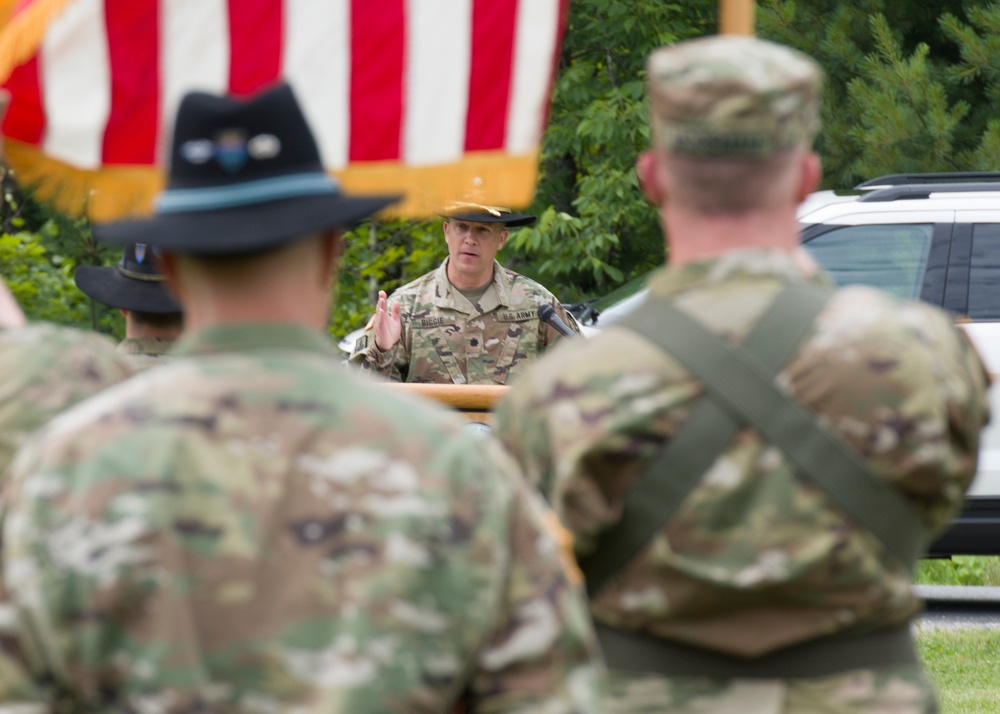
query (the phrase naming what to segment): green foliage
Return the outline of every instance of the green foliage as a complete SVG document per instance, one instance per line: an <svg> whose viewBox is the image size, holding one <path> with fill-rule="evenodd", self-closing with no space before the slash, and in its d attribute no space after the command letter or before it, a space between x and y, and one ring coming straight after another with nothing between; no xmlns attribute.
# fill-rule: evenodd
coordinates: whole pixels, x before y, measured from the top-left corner
<svg viewBox="0 0 1000 714"><path fill-rule="evenodd" d="M99 248L94 242L87 222L59 213L48 206L25 197L4 170L0 175L3 197L0 213L0 273L29 319L93 328L120 337L123 327L117 313L102 305L96 304L76 288L73 278L74 268L80 264L106 261L115 254L112 250Z"/></svg>
<svg viewBox="0 0 1000 714"><path fill-rule="evenodd" d="M824 128L817 146L826 164L826 186L842 188L881 174L924 171L995 170L1000 162L1000 126L995 119L1000 93L1000 66L996 62L1000 24L1000 5L973 0L910 0L903 2L881 0L841 3L830 0L759 0L758 26L761 36L790 44L816 57L827 73L823 116Z"/></svg>
<svg viewBox="0 0 1000 714"><path fill-rule="evenodd" d="M994 557L966 556L954 556L947 559L929 559L920 561L914 579L917 584L929 585L992 586L1000 586L1000 558Z"/></svg>

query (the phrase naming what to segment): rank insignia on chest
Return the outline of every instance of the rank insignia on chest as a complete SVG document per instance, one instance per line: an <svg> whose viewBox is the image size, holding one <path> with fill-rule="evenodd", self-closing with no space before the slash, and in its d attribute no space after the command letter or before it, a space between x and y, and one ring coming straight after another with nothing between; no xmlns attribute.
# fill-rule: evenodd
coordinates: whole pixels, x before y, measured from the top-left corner
<svg viewBox="0 0 1000 714"><path fill-rule="evenodd" d="M538 313L534 310L521 310L519 311L506 311L498 313L496 319L501 322L519 322L536 318Z"/></svg>
<svg viewBox="0 0 1000 714"><path fill-rule="evenodd" d="M451 319L444 317L429 317L415 320L411 323L412 327L419 329L424 329L438 327L442 325L449 324L453 322Z"/></svg>

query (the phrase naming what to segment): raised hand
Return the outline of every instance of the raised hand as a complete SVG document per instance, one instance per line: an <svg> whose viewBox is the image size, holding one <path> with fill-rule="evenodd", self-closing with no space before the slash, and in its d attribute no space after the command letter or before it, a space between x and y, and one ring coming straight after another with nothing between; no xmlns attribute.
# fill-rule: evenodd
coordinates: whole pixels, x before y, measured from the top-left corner
<svg viewBox="0 0 1000 714"><path fill-rule="evenodd" d="M375 312L373 329L376 345L381 352L388 351L398 343L401 336L400 305L397 301L389 310L387 302L387 294L380 290Z"/></svg>

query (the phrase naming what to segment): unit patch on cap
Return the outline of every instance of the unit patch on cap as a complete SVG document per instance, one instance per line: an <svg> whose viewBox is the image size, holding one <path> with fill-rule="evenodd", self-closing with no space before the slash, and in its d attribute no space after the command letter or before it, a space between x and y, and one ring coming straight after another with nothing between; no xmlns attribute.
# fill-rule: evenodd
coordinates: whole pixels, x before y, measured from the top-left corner
<svg viewBox="0 0 1000 714"><path fill-rule="evenodd" d="M281 141L273 134L268 133L256 135L247 139L245 132L241 129L227 129L218 133L214 139L195 139L185 142L180 148L180 155L191 164L203 164L214 159L227 173L235 173L241 170L249 158L264 160L276 158L281 153Z"/></svg>

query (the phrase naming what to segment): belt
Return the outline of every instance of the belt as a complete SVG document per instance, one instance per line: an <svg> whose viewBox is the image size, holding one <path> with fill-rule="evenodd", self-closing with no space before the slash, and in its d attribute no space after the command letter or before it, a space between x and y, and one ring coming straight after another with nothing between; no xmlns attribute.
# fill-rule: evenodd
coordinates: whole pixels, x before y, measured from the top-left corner
<svg viewBox="0 0 1000 714"><path fill-rule="evenodd" d="M718 679L760 678L767 679L809 678L826 676L856 669L879 668L894 665L918 664L909 625L900 626L861 634L841 633L794 645L751 659L729 655L644 634L624 631L596 623L596 630L609 670L656 673L671 677L702 677Z"/></svg>

